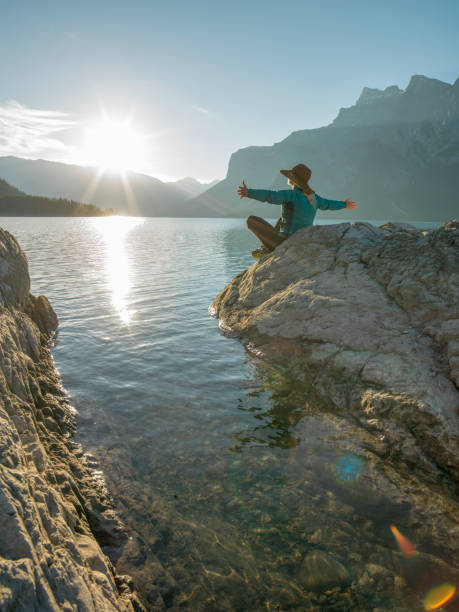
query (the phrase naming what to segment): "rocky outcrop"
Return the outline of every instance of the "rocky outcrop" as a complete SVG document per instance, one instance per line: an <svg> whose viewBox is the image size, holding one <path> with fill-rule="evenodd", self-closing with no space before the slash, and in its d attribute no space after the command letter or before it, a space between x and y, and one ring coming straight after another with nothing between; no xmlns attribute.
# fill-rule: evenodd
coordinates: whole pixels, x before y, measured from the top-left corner
<svg viewBox="0 0 459 612"><path fill-rule="evenodd" d="M130 577L116 575L111 561L104 552L110 552L113 560L120 554L128 539L127 533L115 514L111 500L102 482L94 476L80 448L71 440L74 429L74 418L49 350L49 340L58 325L57 317L45 296L30 296L30 282L26 257L12 235L0 228L0 540L0 608L1 612L18 611L131 611L144 610L134 591Z"/></svg>
<svg viewBox="0 0 459 612"><path fill-rule="evenodd" d="M333 411L346 415L374 438L373 450L389 464L401 464L431 483L446 482L451 489L459 478L459 426L457 417L459 406L459 228L455 220L434 231L420 231L409 225L392 223L379 227L364 223L315 226L299 230L285 242L235 278L216 298L210 308L211 314L218 316L221 330L242 336L249 348L271 362L281 364L298 360L300 375Z"/></svg>

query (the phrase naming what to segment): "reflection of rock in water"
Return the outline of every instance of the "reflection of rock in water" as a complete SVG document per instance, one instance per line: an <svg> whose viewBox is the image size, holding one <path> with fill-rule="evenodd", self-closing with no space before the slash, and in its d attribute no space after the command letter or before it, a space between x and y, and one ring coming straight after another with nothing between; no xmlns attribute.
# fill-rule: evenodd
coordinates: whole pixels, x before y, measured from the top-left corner
<svg viewBox="0 0 459 612"><path fill-rule="evenodd" d="M414 477L409 469L396 469L384 461L371 433L344 417L310 406L298 423L289 430L300 442L289 449L268 444L243 446L238 453L226 452L232 441L229 432L223 449L212 443L213 422L207 431L200 433L193 455L183 452L177 442L160 448L157 441L130 436L130 422L121 426L109 415L92 428L101 435L96 444L108 449L104 462L108 482L125 522L131 527L133 537L116 566L119 573L131 573L152 610L182 609L195 611L248 610L258 611L284 609L367 612L376 608L396 612L415 612L423 610L424 587L417 572L413 578L410 566L399 552L388 525L396 524L434 564L437 579L459 583L459 574L449 569L459 561L456 548L454 505L443 490ZM317 577L324 555L340 564L349 575L344 585L344 571L332 564L330 575L343 578L343 583L321 587ZM186 407L171 406L177 440L185 439L189 423L185 417ZM357 479L340 479L337 464L344 457L360 470ZM154 432L155 415L137 415L143 430ZM273 402L269 400L270 391L263 391L257 398L261 410L267 414ZM316 583L305 582L304 566L311 562ZM291 399L287 383L277 386L276 403L282 403L280 388ZM255 400L247 389L247 406ZM303 406L285 402L294 411Z"/></svg>
<svg viewBox="0 0 459 612"><path fill-rule="evenodd" d="M271 446L247 446L235 454L214 446L209 435L200 436L199 450L192 457L182 453L180 447L172 448L176 458L162 457L157 445L146 439L130 438L128 427L105 420L101 427L105 439L97 444L110 447L105 463L108 482L125 521L131 526L133 538L116 565L119 572L130 572L152 609L181 609L197 611L294 609L367 612L376 608L400 612L422 611L423 586L413 579L388 527L395 523L435 564L438 580L459 582L459 575L448 568L458 561L454 537L454 505L441 493L413 478L407 470L403 473L386 466L373 451L371 435L339 415L309 411L291 432L300 439L299 445L288 450ZM358 480L338 479L336 464L340 457L358 457L364 465ZM178 440L184 435L179 423L187 424L181 406L173 406ZM154 429L156 418L143 414L141 423L146 432ZM327 579L338 582L325 586L318 578L325 564Z"/></svg>
<svg viewBox="0 0 459 612"><path fill-rule="evenodd" d="M112 417L102 418L92 433L101 435L96 445L109 449L104 462L108 481L122 515L133 531L133 538L116 565L119 572L131 573L152 609L181 609L197 611L293 609L367 612L376 608L401 612L423 611L424 584L399 552L388 526L395 523L435 565L435 580L459 583L459 574L450 568L458 564L456 508L444 487L413 475L410 466L388 461L383 443L352 419L311 401L311 387L292 385L291 369L283 380L283 369L260 368L256 379L249 383L242 405L258 407L267 429L254 431L255 442L242 445L238 453L226 452L232 443L229 432L223 450L212 441L213 428L218 426L218 417L196 440L192 454L183 451L178 443L189 435L185 406L173 405L175 443L158 448L158 441L129 434L130 426L153 432L156 425L155 415L137 414L136 425L116 423ZM317 558L316 576L323 554L340 563L348 574L347 583L324 587L305 582L304 565ZM270 436L280 426L281 442L277 448ZM299 441L286 448L284 435ZM272 410L280 411L283 417L275 416L270 422ZM350 465L354 471L351 479L345 469ZM336 578L345 574L335 566ZM254 417L254 429L263 422ZM309 403L302 402L302 393L306 393Z"/></svg>
<svg viewBox="0 0 459 612"><path fill-rule="evenodd" d="M240 399L238 408L243 411L253 413L255 419L255 425L239 431L232 435L236 442L231 450L240 451L246 446L260 444L272 447L288 449L297 446L299 439L295 432L295 426L305 415L318 412L327 409L320 397L314 390L310 383L302 378L301 373L302 363L291 362L275 369L259 360L258 364L258 379L253 381L253 387L247 395L247 400Z"/></svg>

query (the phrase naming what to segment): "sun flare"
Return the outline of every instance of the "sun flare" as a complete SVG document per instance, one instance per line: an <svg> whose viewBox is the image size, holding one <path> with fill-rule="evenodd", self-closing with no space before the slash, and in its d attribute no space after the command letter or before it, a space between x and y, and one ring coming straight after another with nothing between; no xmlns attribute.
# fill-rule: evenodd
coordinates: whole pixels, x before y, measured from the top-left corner
<svg viewBox="0 0 459 612"><path fill-rule="evenodd" d="M87 163L104 169L122 172L137 169L145 163L145 137L140 134L128 119L122 121L104 118L104 120L88 129L84 149L84 156Z"/></svg>

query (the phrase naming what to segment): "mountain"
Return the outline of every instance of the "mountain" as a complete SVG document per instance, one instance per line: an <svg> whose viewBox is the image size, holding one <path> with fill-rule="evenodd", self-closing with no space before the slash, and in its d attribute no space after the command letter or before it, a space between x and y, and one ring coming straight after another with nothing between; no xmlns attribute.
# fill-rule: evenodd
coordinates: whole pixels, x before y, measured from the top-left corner
<svg viewBox="0 0 459 612"><path fill-rule="evenodd" d="M200 210L202 215L241 217L251 214L275 218L279 213L278 207L237 196L236 189L244 178L248 187L274 189L287 188L286 180L278 171L301 162L305 163L313 170L310 184L322 197L343 200L348 196L357 201L359 208L353 214L346 210L333 212L333 218L414 221L444 221L458 215L459 205L459 78L453 85L420 75L412 75L406 90L400 90L395 84L383 90L364 88L357 102L351 108L341 108L335 120L328 126L294 132L282 141L271 146L253 146L238 150L230 158L227 175L224 180L189 202L189 210ZM330 218L330 212L318 212L318 220Z"/></svg>
<svg viewBox="0 0 459 612"><path fill-rule="evenodd" d="M208 183L202 183L192 177L185 177L185 178L172 182L166 182L166 184L179 189L185 193L188 198L195 197L199 195L219 182L217 179Z"/></svg>
<svg viewBox="0 0 459 612"><path fill-rule="evenodd" d="M357 212L335 211L332 218L350 220L354 219L406 221L445 221L459 215L459 78L453 85L421 75L413 75L404 91L394 84L382 90L364 87L356 103L348 108L340 108L337 116L331 124L320 128L295 131L283 140L270 146L252 146L241 149L231 155L225 180L207 186L190 177L167 183L146 175L129 172L125 181L117 174L105 173L99 176L97 169L41 160L28 160L15 157L0 157L0 176L26 191L50 197L62 197L118 210L123 213L147 216L194 217L245 217L250 214L275 218L280 212L278 207L237 196L237 187L244 178L249 187L273 189L286 188L286 180L278 171L303 161L313 170L310 184L322 197L339 200L350 197L358 203ZM318 220L330 218L330 213L318 211Z"/></svg>
<svg viewBox="0 0 459 612"><path fill-rule="evenodd" d="M186 211L185 202L190 197L185 191L174 185L168 185L157 179L149 176L132 172L127 173L125 181L118 173L107 172L99 175L96 168L42 160L32 160L9 156L0 158L0 176L13 183L28 192L48 197L61 197L93 204L102 208L113 208L124 214L148 216L183 216Z"/></svg>
<svg viewBox="0 0 459 612"><path fill-rule="evenodd" d="M18 189L14 187L4 180L0 178L0 197L7 196L17 196L24 195L24 193Z"/></svg>
<svg viewBox="0 0 459 612"><path fill-rule="evenodd" d="M50 216L54 217L65 216L81 216L88 217L110 215L117 212L111 209L102 210L91 204L84 204L74 201L60 198L59 199L28 195L12 186L4 180L0 178L0 216Z"/></svg>
<svg viewBox="0 0 459 612"><path fill-rule="evenodd" d="M420 75L412 75L406 90L400 90L396 84L381 90L364 87L355 105L349 108L341 108L336 119L332 122L332 126L347 126L380 125L399 123L412 123L426 121L440 121L459 116L459 79L452 85Z"/></svg>

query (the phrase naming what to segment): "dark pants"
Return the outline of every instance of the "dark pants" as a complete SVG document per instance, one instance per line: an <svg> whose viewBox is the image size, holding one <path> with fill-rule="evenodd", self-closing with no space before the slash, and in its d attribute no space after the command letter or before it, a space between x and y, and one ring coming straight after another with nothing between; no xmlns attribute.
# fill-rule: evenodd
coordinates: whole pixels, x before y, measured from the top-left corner
<svg viewBox="0 0 459 612"><path fill-rule="evenodd" d="M281 236L273 226L263 219L257 216L252 216L252 215L247 218L247 226L259 239L262 243L269 251L273 251L275 247L282 243L286 238Z"/></svg>

